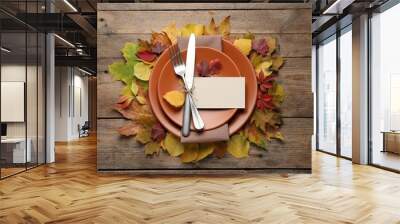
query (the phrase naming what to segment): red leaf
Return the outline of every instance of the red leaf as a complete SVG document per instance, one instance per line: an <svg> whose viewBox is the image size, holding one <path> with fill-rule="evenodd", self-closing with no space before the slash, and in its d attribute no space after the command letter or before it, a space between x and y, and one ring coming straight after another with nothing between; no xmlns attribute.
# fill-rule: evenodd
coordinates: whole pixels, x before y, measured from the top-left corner
<svg viewBox="0 0 400 224"><path fill-rule="evenodd" d="M252 49L256 51L258 53L263 56L266 56L268 52L268 47L266 39L255 39L257 40L253 40L252 45Z"/></svg>
<svg viewBox="0 0 400 224"><path fill-rule="evenodd" d="M151 137L153 141L159 142L164 139L166 135L166 131L160 123L157 123L153 125L151 132Z"/></svg>
<svg viewBox="0 0 400 224"><path fill-rule="evenodd" d="M133 99L133 97L131 96L127 96L123 95L122 97L121 95L116 105L117 108L121 109L125 109L129 107Z"/></svg>
<svg viewBox="0 0 400 224"><path fill-rule="evenodd" d="M210 75L215 74L219 72L220 69L221 71L222 66L221 61L217 58L212 60L209 62L209 68L210 72L209 70Z"/></svg>
<svg viewBox="0 0 400 224"><path fill-rule="evenodd" d="M259 89L257 96L257 100L256 105L257 109L262 110L268 109L272 109L274 108L273 101L272 103L273 96L270 95L260 90Z"/></svg>
<svg viewBox="0 0 400 224"><path fill-rule="evenodd" d="M200 61L200 62L196 64L196 69L199 76L204 77L208 77L209 75L209 65L207 61L204 60Z"/></svg>
<svg viewBox="0 0 400 224"><path fill-rule="evenodd" d="M141 51L143 52L139 52L136 54L138 58L139 58L145 61L150 62L154 61L154 60L157 56L157 55L149 51Z"/></svg>

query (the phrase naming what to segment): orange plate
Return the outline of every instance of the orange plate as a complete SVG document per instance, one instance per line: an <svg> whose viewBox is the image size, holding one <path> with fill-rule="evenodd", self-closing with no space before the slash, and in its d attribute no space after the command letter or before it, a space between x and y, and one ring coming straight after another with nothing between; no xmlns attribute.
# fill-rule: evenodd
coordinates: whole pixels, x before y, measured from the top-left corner
<svg viewBox="0 0 400 224"><path fill-rule="evenodd" d="M163 97L167 92L174 90L182 90L181 78L175 74L171 61L168 61L162 70L158 83L158 95L159 101L164 112L174 123L181 127L182 127L183 108L177 109L170 105ZM211 48L203 47L198 47L196 50L196 64L203 60L208 61L218 58L221 62L222 66L216 77L239 77L240 73L239 70L233 61L226 55L220 51ZM235 107L232 109L198 109L205 125L204 130L209 130L214 129L228 122L234 115L237 110ZM182 58L186 59L186 50L182 54ZM194 130L193 123L191 129Z"/></svg>
<svg viewBox="0 0 400 224"><path fill-rule="evenodd" d="M237 66L241 74L245 77L246 95L246 109L239 109L233 118L229 122L229 134L231 135L240 129L250 117L254 109L257 96L257 84L255 72L248 58L244 55L234 46L229 41L223 40L222 43L223 52L233 60ZM172 122L163 111L158 98L158 82L160 78L162 70L165 65L169 60L168 48L160 56L154 66L149 82L149 98L151 107L155 116L166 129L176 136L180 136L180 127Z"/></svg>

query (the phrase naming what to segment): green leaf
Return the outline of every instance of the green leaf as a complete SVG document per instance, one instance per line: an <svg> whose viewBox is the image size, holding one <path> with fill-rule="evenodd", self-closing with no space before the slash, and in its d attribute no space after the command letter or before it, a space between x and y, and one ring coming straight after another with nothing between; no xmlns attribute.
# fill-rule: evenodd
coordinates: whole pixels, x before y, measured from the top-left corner
<svg viewBox="0 0 400 224"><path fill-rule="evenodd" d="M228 143L227 150L230 154L236 158L243 158L248 157L249 150L250 148L250 144L247 140L245 136L238 134L236 134L231 137Z"/></svg>
<svg viewBox="0 0 400 224"><path fill-rule="evenodd" d="M148 81L150 77L151 71L150 66L142 62L138 62L140 63L135 64L134 69L134 73L137 78L143 81Z"/></svg>
<svg viewBox="0 0 400 224"><path fill-rule="evenodd" d="M136 55L139 49L139 45L135 43L128 42L127 44L126 42L124 48L121 49L121 51L125 59L129 65L134 66L138 61L137 62L137 57Z"/></svg>
<svg viewBox="0 0 400 224"><path fill-rule="evenodd" d="M114 62L114 63L108 66L109 71L114 80L119 80L124 82L125 84L130 85L132 81L133 77L133 67L123 62Z"/></svg>

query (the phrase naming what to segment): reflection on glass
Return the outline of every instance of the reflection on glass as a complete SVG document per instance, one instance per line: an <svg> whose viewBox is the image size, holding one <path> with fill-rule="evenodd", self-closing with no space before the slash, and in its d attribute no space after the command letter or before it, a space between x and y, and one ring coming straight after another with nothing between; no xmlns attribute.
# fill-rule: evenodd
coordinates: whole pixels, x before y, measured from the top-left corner
<svg viewBox="0 0 400 224"><path fill-rule="evenodd" d="M384 146L384 141L382 132L389 131L400 131L400 112L399 108L400 80L400 66L398 54L400 51L399 38L400 40L400 30L395 28L400 20L400 5L397 5L384 12L373 16L371 20L372 30L372 63L371 86L372 90L371 95L371 110L372 158L372 163L393 169L400 170L400 158L399 154L388 152L381 152L386 149ZM400 149L400 135L396 141L387 143L394 143L394 149Z"/></svg>
<svg viewBox="0 0 400 224"><path fill-rule="evenodd" d="M341 155L350 158L352 157L352 36L351 27L348 27L340 37L340 117L341 125L340 123L341 130L340 135L341 133Z"/></svg>
<svg viewBox="0 0 400 224"><path fill-rule="evenodd" d="M336 44L335 35L319 46L318 51L318 122L318 149L332 153L336 153Z"/></svg>

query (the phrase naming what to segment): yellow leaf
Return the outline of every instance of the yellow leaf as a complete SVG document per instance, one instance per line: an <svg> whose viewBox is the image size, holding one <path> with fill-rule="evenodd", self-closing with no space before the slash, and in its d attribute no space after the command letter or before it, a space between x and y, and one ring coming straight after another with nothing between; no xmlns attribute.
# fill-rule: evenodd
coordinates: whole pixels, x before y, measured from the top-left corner
<svg viewBox="0 0 400 224"><path fill-rule="evenodd" d="M236 46L243 54L247 56L250 52L252 47L252 40L248 39L246 39L240 38L242 39L238 39L234 41L234 46Z"/></svg>
<svg viewBox="0 0 400 224"><path fill-rule="evenodd" d="M173 44L175 44L177 41L177 37L180 36L180 32L176 27L176 26L175 22L173 22L163 29L164 33L165 32L172 43Z"/></svg>
<svg viewBox="0 0 400 224"><path fill-rule="evenodd" d="M268 148L267 147L267 143L265 135L256 127L254 125L250 125L247 129L246 127L246 134L249 141L254 144L264 149Z"/></svg>
<svg viewBox="0 0 400 224"><path fill-rule="evenodd" d="M196 160L197 161L199 161L205 158L211 154L213 153L215 146L214 144L201 144L199 148L198 153Z"/></svg>
<svg viewBox="0 0 400 224"><path fill-rule="evenodd" d="M277 47L277 43L276 38L270 37L271 38L267 38L267 43L268 47L269 51L268 49L268 54L272 54L276 49Z"/></svg>
<svg viewBox="0 0 400 224"><path fill-rule="evenodd" d="M143 63L144 62L138 62L134 67L134 73L137 78L143 81L148 81L150 76L151 71L150 66Z"/></svg>
<svg viewBox="0 0 400 224"><path fill-rule="evenodd" d="M146 98L142 96L137 96L136 99L139 103L143 105L146 104Z"/></svg>
<svg viewBox="0 0 400 224"><path fill-rule="evenodd" d="M151 129L147 128L140 128L137 133L136 136L136 140L141 143L144 144L145 144L151 141Z"/></svg>
<svg viewBox="0 0 400 224"><path fill-rule="evenodd" d="M197 144L187 144L184 146L184 150L183 154L181 154L180 158L183 163L188 163L197 161L196 160L198 155L199 145Z"/></svg>
<svg viewBox="0 0 400 224"><path fill-rule="evenodd" d="M166 137L164 140L164 144L163 144L166 149L171 156L176 157L184 153L184 146L177 137L171 134L172 133L167 133Z"/></svg>
<svg viewBox="0 0 400 224"><path fill-rule="evenodd" d="M171 105L176 108L179 108L183 106L185 99L185 95L182 91L174 90L172 91L170 91L165 94L164 94L163 98Z"/></svg>
<svg viewBox="0 0 400 224"><path fill-rule="evenodd" d="M215 21L214 22L214 18L212 18L208 26L205 27L205 35L213 35L217 34L218 30L218 26L217 28Z"/></svg>
<svg viewBox="0 0 400 224"><path fill-rule="evenodd" d="M248 157L249 150L250 148L250 144L247 140L245 136L238 134L236 134L231 137L228 143L227 150L230 154L236 158L243 158Z"/></svg>
<svg viewBox="0 0 400 224"><path fill-rule="evenodd" d="M274 57L272 60L272 70L277 71L278 71L283 64L284 61L282 57L278 56L279 57Z"/></svg>
<svg viewBox="0 0 400 224"><path fill-rule="evenodd" d="M196 36L200 36L204 34L204 25L200 24L186 24L181 30L181 35L185 37L191 36L189 35L192 33L194 33Z"/></svg>
<svg viewBox="0 0 400 224"><path fill-rule="evenodd" d="M158 154L160 150L160 144L155 142L150 142L146 144L144 148L145 154L148 155Z"/></svg>
<svg viewBox="0 0 400 224"><path fill-rule="evenodd" d="M220 24L218 28L218 32L224 36L229 36L231 27L230 22L230 16L226 16L228 17L225 17L223 21Z"/></svg>
<svg viewBox="0 0 400 224"><path fill-rule="evenodd" d="M130 88L130 89L133 94L134 95L136 96L139 90L139 88L136 82L136 80L137 79L133 78Z"/></svg>
<svg viewBox="0 0 400 224"><path fill-rule="evenodd" d="M268 61L265 61L259 64L256 68L256 72L257 74L261 72L262 70L264 74L266 76L267 76L271 74L270 69L270 68L273 64L271 60L266 60Z"/></svg>

